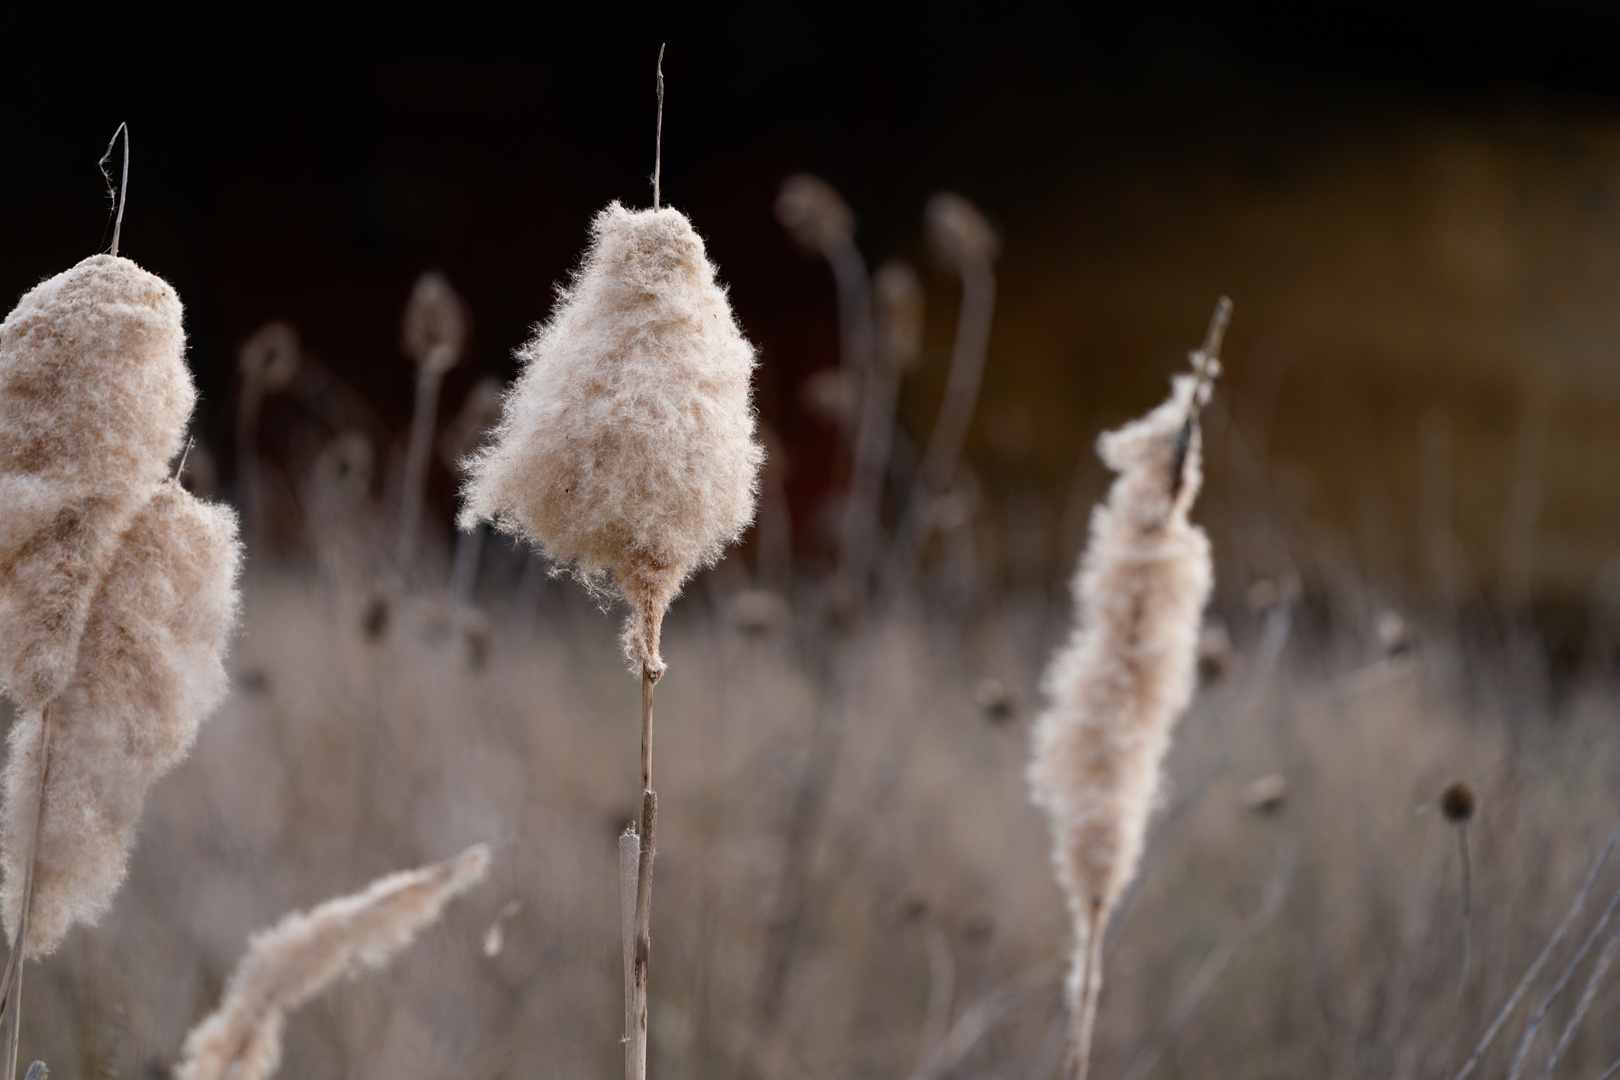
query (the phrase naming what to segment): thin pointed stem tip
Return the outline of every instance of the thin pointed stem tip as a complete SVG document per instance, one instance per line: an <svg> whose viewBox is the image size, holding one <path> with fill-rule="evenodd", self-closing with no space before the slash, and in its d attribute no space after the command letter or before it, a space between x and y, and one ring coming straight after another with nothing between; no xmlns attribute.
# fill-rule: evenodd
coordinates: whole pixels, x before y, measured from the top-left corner
<svg viewBox="0 0 1620 1080"><path fill-rule="evenodd" d="M664 77L662 71L662 61L666 45L661 43L657 66L656 84L657 88L657 124L655 138L655 167L653 177L653 210L658 210L660 206L661 140L662 120L664 100Z"/></svg>
<svg viewBox="0 0 1620 1080"><path fill-rule="evenodd" d="M116 256L118 251L122 220L127 193L130 148L127 123L120 123L109 142L107 148L98 165L107 184L109 197L116 195L115 220L109 254ZM123 161L120 180L115 191L111 175L106 167L121 134L123 138Z"/></svg>

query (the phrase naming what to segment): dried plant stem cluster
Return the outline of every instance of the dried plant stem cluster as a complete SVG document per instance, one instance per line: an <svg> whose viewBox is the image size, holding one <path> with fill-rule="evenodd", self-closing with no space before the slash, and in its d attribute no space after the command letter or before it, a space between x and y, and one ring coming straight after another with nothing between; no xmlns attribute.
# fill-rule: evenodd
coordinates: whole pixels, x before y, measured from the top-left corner
<svg viewBox="0 0 1620 1080"><path fill-rule="evenodd" d="M1073 585L1077 622L1071 639L1054 656L1045 681L1051 705L1036 724L1030 779L1034 797L1051 818L1056 874L1067 896L1077 938L1069 982L1074 1045L1074 1076L1085 1079L1101 978L1103 930L1137 869L1164 756L1174 725L1193 694L1200 620L1213 581L1208 539L1187 517L1202 482L1198 413L1210 392L1230 305L1223 297L1202 348L1192 354L1196 374L1176 378L1170 398L1152 413L1099 439L1100 457L1118 473L1105 503L1094 511L1090 540Z"/></svg>

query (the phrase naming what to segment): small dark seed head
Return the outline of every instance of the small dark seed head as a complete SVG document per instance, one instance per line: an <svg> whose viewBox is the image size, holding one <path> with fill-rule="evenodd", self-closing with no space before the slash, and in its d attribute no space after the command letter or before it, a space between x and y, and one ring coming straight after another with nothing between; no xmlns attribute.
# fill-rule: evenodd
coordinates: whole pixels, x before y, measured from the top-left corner
<svg viewBox="0 0 1620 1080"><path fill-rule="evenodd" d="M1478 805L1478 798L1474 790L1466 781L1458 780L1447 785L1442 792L1440 798L1440 809L1446 820L1459 825L1468 822L1475 815Z"/></svg>

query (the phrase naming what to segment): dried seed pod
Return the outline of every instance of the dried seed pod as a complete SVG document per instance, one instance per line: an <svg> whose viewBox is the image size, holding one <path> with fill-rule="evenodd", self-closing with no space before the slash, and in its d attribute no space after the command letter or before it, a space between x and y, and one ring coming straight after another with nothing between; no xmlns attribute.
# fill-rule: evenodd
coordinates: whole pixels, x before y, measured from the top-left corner
<svg viewBox="0 0 1620 1080"><path fill-rule="evenodd" d="M1000 242L994 229L973 204L961 196L950 192L943 192L931 197L925 209L925 219L931 241L942 257L958 270L983 263L993 262L1000 254Z"/></svg>
<svg viewBox="0 0 1620 1080"><path fill-rule="evenodd" d="M1441 811L1446 820L1454 824L1465 824L1473 818L1478 808L1478 797L1471 785L1463 780L1456 780L1447 785L1442 791L1439 802Z"/></svg>
<svg viewBox="0 0 1620 1080"><path fill-rule="evenodd" d="M806 174L797 174L784 180L775 204L775 212L778 219L801 244L825 256L852 245L856 219L849 206L831 185L817 177Z"/></svg>
<svg viewBox="0 0 1620 1080"><path fill-rule="evenodd" d="M634 609L623 637L632 664L657 674L663 667L658 648L662 615L691 572L715 560L752 520L763 451L756 439L750 382L756 352L742 336L701 240L685 216L673 209L631 211L613 202L593 222L591 249L548 323L519 353L524 369L506 397L495 440L470 459L461 528L489 519L503 530L526 538L591 581L610 573L617 589Z"/></svg>
<svg viewBox="0 0 1620 1080"><path fill-rule="evenodd" d="M404 311L402 333L402 346L406 354L420 367L442 372L454 367L459 362L466 343L468 320L465 302L441 273L431 271L420 275L413 288Z"/></svg>
<svg viewBox="0 0 1620 1080"><path fill-rule="evenodd" d="M910 266L901 262L889 262L880 267L873 280L878 356L888 368L902 373L914 370L920 361L924 321L924 298L920 282Z"/></svg>
<svg viewBox="0 0 1620 1080"><path fill-rule="evenodd" d="M170 285L127 259L98 254L26 292L0 327L0 528L0 683L24 710L39 709L56 694L71 675L90 601L104 576L118 537L177 454L196 395L185 361L181 303Z"/></svg>
<svg viewBox="0 0 1620 1080"><path fill-rule="evenodd" d="M240 558L235 515L227 508L198 500L173 481L159 486L122 535L90 609L71 679L51 705L53 729L35 859L35 875L26 956L51 952L73 922L94 923L106 909L122 879L148 786L186 755L201 721L224 696L227 680L221 660L237 611L236 579ZM0 894L7 934L15 935L38 801L42 709L29 707L12 728L4 784L3 831L4 884Z"/></svg>
<svg viewBox="0 0 1620 1080"><path fill-rule="evenodd" d="M297 330L290 324L277 320L265 324L243 343L238 353L238 367L244 386L252 388L252 392L259 395L284 389L297 374L301 360L301 347Z"/></svg>

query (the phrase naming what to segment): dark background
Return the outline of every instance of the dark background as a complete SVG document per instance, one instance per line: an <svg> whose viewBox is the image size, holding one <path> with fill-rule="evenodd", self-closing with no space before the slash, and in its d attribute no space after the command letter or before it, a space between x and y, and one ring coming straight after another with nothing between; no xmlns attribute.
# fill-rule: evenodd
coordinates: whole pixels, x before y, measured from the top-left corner
<svg viewBox="0 0 1620 1080"><path fill-rule="evenodd" d="M106 244L111 226L97 160L118 122L129 121L134 152L121 252L172 281L186 304L194 370L204 396L199 423L228 477L235 349L272 317L295 323L311 356L362 393L396 437L408 423L413 379L398 344L399 309L416 274L438 266L468 299L476 324L469 360L447 381L441 412L449 415L479 373L512 374L511 351L548 312L552 288L578 259L590 215L611 199L647 204L653 149L655 55L667 39L663 191L706 235L747 333L762 347L759 408L786 443L800 544L815 549L815 506L837 478L832 431L797 404L803 377L837 360L831 276L776 225L770 205L783 175L805 169L829 179L854 206L869 261L904 255L924 271L930 302L929 367L906 390L907 423L925 434L943 375L956 289L921 241L921 205L935 190L954 189L976 201L1006 237L1000 309L981 418L970 453L988 477L1064 496L1097 430L1153 402L1222 291L1238 300L1229 360L1239 421L1266 346L1292 352L1282 404L1272 391L1262 463L1277 454L1315 493L1299 511L1352 539L1381 513L1404 536L1413 514L1398 450L1388 485L1367 496L1347 470L1389 421L1394 445L1416 444L1417 413L1439 401L1455 424L1459 462L1481 432L1477 524L1461 505L1458 529L1490 553L1514 476L1486 435L1511 431L1526 356L1472 369L1423 326L1406 325L1336 362L1332 343L1346 339L1331 317L1292 318L1284 283L1335 272L1338 255L1318 267L1286 246L1300 219L1330 232L1344 202L1313 202L1345 161L1367 172L1370 205L1405 198L1403 163L1459 132L1502 161L1562 162L1566 173L1611 160L1607 131L1620 131L1620 15L1607 5L1258 5L1036 9L944 5L721 8L675 18L606 4L561 16L542 5L329 5L317 8L13 5L4 15L0 292L12 296ZM1579 591L1614 562L1604 447L1574 447L1596 471L1579 518L1601 525L1565 577ZM1531 181L1584 202L1620 251L1620 215L1607 185L1596 196L1552 168ZM1263 239L1250 250L1196 234L1202 224L1285 203L1304 215L1231 228ZM1363 567L1422 582L1417 540L1404 555L1358 549ZM996 450L996 418L1034 431L1033 445ZM1521 245L1511 257L1526 264L1559 258ZM435 496L448 511L454 480L440 470ZM1476 323L1471 308L1436 317Z"/></svg>

